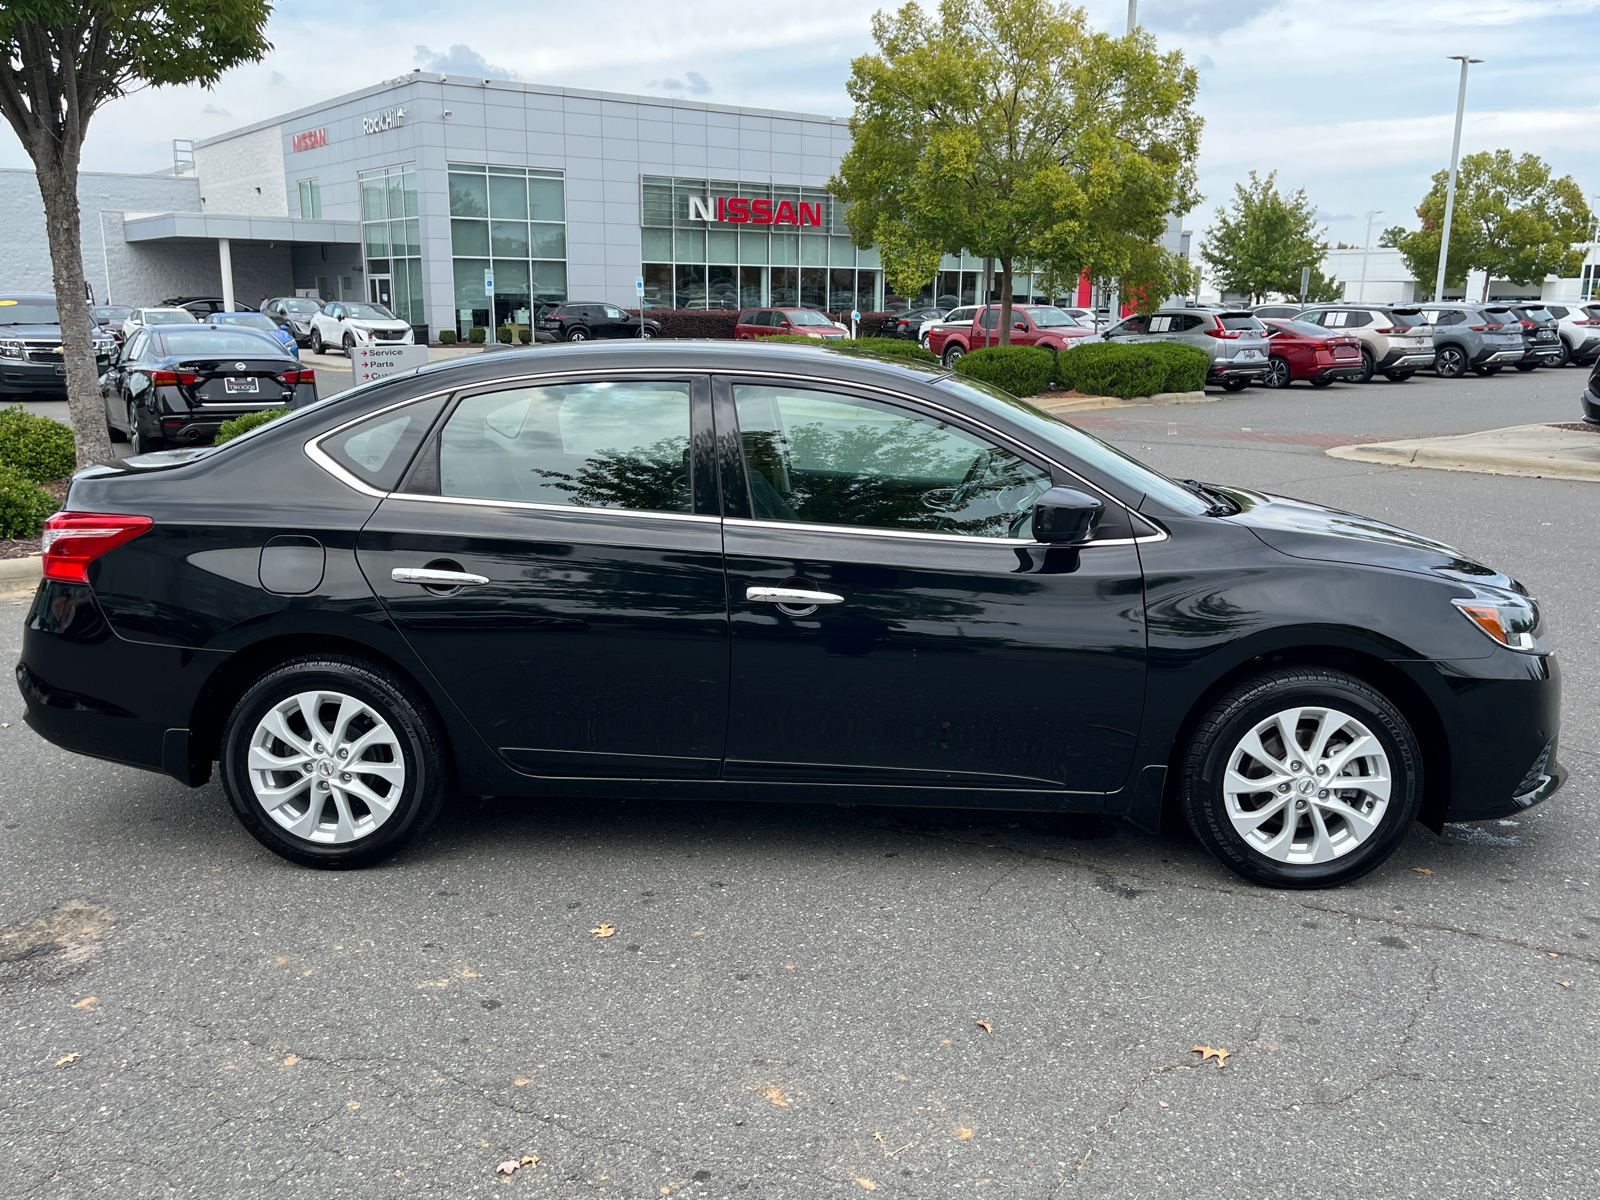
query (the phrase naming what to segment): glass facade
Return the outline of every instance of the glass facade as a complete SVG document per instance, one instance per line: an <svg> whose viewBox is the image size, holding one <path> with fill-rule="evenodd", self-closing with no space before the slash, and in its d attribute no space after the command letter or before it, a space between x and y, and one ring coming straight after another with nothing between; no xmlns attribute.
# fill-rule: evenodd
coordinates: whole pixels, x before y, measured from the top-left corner
<svg viewBox="0 0 1600 1200"><path fill-rule="evenodd" d="M641 175L642 269L645 308L718 309L734 310L768 305L806 307L838 313L881 310L883 301L882 275L877 250L857 250L843 222L843 206L823 188ZM702 219L703 212L717 213L719 198L770 202L775 211L786 202L797 215L801 204L820 217L816 224L763 225Z"/></svg>
<svg viewBox="0 0 1600 1200"><path fill-rule="evenodd" d="M362 299L389 307L397 316L415 325L424 324L423 293L416 167L414 163L359 172L364 255L368 293ZM316 203L320 211L320 191Z"/></svg>
<svg viewBox="0 0 1600 1200"><path fill-rule="evenodd" d="M558 170L488 166L450 163L448 171L454 286L455 327L464 339L471 327L529 326L537 305L567 300L566 215L564 173ZM492 272L493 294L485 287L486 274Z"/></svg>

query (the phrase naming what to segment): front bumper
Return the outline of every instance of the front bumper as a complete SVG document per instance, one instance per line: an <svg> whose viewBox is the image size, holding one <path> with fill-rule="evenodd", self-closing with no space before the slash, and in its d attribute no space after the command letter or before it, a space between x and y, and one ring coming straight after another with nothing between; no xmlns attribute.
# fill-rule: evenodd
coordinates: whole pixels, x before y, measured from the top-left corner
<svg viewBox="0 0 1600 1200"><path fill-rule="evenodd" d="M1588 423L1600 425L1600 398L1593 391L1586 387L1582 393L1580 399L1583 420Z"/></svg>
<svg viewBox="0 0 1600 1200"><path fill-rule="evenodd" d="M23 360L6 358L0 360L0 395L45 394L66 397L67 389L64 363L34 363ZM104 356L99 356L96 361L97 373L103 374L110 360Z"/></svg>

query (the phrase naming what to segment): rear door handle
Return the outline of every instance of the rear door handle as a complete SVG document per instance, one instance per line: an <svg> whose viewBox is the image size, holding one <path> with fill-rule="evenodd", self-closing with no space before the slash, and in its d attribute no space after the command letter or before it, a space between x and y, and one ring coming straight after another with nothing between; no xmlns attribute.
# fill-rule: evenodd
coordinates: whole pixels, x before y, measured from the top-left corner
<svg viewBox="0 0 1600 1200"><path fill-rule="evenodd" d="M462 571L443 570L423 568L394 568L391 572L391 578L394 582L449 587L488 584L489 578Z"/></svg>
<svg viewBox="0 0 1600 1200"><path fill-rule="evenodd" d="M768 602L797 607L843 603L844 597L828 592L790 588L749 586L745 593L747 601Z"/></svg>

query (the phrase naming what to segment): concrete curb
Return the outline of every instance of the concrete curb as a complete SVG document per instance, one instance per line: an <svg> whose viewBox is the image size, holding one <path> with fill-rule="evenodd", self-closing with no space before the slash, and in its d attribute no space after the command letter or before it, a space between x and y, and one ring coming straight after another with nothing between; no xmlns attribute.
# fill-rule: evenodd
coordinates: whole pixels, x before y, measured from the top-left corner
<svg viewBox="0 0 1600 1200"><path fill-rule="evenodd" d="M1116 407L1169 405L1214 402L1222 397L1210 395L1203 391L1159 393L1151 396L1125 400L1113 397L1076 397L1051 400L1048 394L1032 397L1031 402L1051 413L1074 412Z"/></svg>
<svg viewBox="0 0 1600 1200"><path fill-rule="evenodd" d="M1600 435L1557 430L1548 425L1525 425L1485 431L1481 433L1331 447L1324 452L1329 456L1341 459L1398 466L1600 483Z"/></svg>
<svg viewBox="0 0 1600 1200"><path fill-rule="evenodd" d="M22 590L31 590L40 580L42 572L42 559L39 555L24 558L8 559L0 559L0 594Z"/></svg>

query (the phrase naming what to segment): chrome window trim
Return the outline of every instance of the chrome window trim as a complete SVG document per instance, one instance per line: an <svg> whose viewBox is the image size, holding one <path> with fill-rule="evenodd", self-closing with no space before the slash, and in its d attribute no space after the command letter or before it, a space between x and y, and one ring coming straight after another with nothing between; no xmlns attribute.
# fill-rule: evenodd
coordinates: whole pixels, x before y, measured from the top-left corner
<svg viewBox="0 0 1600 1200"><path fill-rule="evenodd" d="M926 399L868 383L822 379L810 375L746 368L656 366L550 370L446 387L367 412L308 440L303 447L307 456L320 467L361 494L382 499L392 496L413 500L485 505L570 513L621 513L678 520L707 521L727 520L742 524L748 519L692 514L655 513L630 509L594 509L520 501L385 492L366 484L331 458L319 443L361 422L410 404L479 388L494 389L546 380L625 375L655 375L688 372L694 375L778 379L868 391L916 406L922 405L962 423L968 423L999 440L1044 460L1102 498L1125 509L1132 520L1151 527L1154 532L1129 538L1085 543L1084 547L1164 541L1169 535L1154 521L1044 451L964 413ZM1041 546L1048 544L1016 539L869 529L852 526L810 526L799 523L748 521L755 526L876 534L898 537L929 537L990 544ZM951 376L948 371L933 381Z"/></svg>
<svg viewBox="0 0 1600 1200"><path fill-rule="evenodd" d="M386 498L408 501L525 510L548 513L552 515L577 515L591 517L610 515L707 524L720 523L724 518L711 514L675 513L619 508L590 507L488 498L442 496L414 493L394 492L386 494Z"/></svg>
<svg viewBox="0 0 1600 1200"><path fill-rule="evenodd" d="M995 537L910 530L893 530L859 526L831 525L728 517L722 519L725 525L740 529L763 530L792 530L803 533L856 535L860 536L961 543L965 544L1030 549L1059 549L1068 547L1021 538ZM1163 530L1160 535L1139 538L1092 540L1069 548L1085 550L1102 546L1125 545L1165 539L1167 535Z"/></svg>

